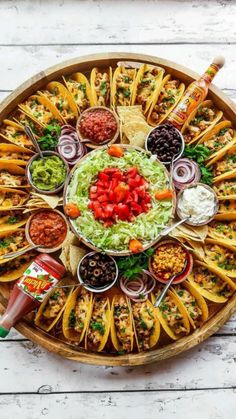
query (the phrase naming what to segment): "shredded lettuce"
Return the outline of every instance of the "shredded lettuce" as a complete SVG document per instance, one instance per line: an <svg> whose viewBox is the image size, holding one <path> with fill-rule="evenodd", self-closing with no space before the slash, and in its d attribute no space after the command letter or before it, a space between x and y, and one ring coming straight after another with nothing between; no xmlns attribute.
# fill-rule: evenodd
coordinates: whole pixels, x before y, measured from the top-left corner
<svg viewBox="0 0 236 419"><path fill-rule="evenodd" d="M82 237L104 251L124 251L129 249L129 243L131 239L141 240L144 245L157 238L160 232L169 221L172 211L172 200L158 201L154 198L155 193L169 187L169 181L168 176L164 168L156 160L154 155L150 157L144 152L133 149L127 149L122 158L115 158L109 155L105 149L98 149L93 152L84 160L79 165L75 171L70 182L67 194L67 202L72 202L77 204L80 210L81 214L77 219L72 221L73 226ZM107 167L115 167L124 171L133 166L137 167L140 173L149 183L149 190L152 200L152 207L148 213L143 213L136 217L134 222L126 222L118 220L117 223L106 229L101 222L95 220L92 211L88 208L89 198L89 187L97 180L97 174Z"/></svg>

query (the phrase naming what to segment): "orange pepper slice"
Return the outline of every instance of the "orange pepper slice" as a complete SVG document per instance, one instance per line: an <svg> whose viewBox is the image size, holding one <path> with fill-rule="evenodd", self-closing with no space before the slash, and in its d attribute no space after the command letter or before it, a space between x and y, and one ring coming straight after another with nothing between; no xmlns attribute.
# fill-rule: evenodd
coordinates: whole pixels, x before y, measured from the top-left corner
<svg viewBox="0 0 236 419"><path fill-rule="evenodd" d="M130 240L129 244L129 248L132 253L137 253L143 250L143 246L141 242L139 240L133 239L131 240Z"/></svg>
<svg viewBox="0 0 236 419"><path fill-rule="evenodd" d="M164 190L160 192L158 192L155 194L155 198L158 200L162 200L172 198L173 196L173 192L170 190Z"/></svg>
<svg viewBox="0 0 236 419"><path fill-rule="evenodd" d="M64 206L64 211L67 216L73 219L78 217L79 215L80 217L80 211L76 204L72 203L69 203Z"/></svg>
<svg viewBox="0 0 236 419"><path fill-rule="evenodd" d="M123 148L117 145L112 145L108 148L107 152L110 156L119 158L123 156L124 155L124 151Z"/></svg>

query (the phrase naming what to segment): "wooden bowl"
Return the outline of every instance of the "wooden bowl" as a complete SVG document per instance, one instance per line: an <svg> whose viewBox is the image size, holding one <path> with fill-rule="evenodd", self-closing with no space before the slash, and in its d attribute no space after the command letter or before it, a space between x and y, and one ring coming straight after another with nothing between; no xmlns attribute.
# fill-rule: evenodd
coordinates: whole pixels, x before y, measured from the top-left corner
<svg viewBox="0 0 236 419"><path fill-rule="evenodd" d="M145 352L121 355L117 355L104 353L90 353L55 337L51 336L36 328L34 324L26 319L19 320L15 328L28 339L54 353L71 360L94 365L121 366L132 366L149 364L173 357L197 345L219 330L222 326L236 311L236 293L226 302L228 303L219 305L217 310L213 311L207 321L198 329L191 334L177 341L158 346L149 351ZM56 65L37 74L24 83L6 98L0 105L0 122L7 118L10 114L14 112L18 104L53 80L61 80L62 75L66 76L78 72L83 72L88 77L93 67L106 68L110 66L114 68L119 61L141 62L161 66L174 77L179 79L187 85L199 78L198 74L186 68L171 61L152 56L132 53L119 53L104 53L75 58L65 62ZM215 86L210 85L208 97L213 100L214 104L223 111L226 118L232 121L235 129L236 121L236 104ZM10 285L6 283L0 283L0 313L4 312L6 308L10 293Z"/></svg>

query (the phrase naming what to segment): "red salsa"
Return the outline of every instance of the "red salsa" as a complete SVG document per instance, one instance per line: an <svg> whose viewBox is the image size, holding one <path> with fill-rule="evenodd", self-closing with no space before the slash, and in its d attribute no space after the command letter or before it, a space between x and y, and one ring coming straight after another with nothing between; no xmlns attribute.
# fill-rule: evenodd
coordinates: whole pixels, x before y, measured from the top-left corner
<svg viewBox="0 0 236 419"><path fill-rule="evenodd" d="M116 133L117 129L117 122L115 118L112 113L108 110L104 109L95 109L86 111L81 119L79 129L84 138L88 139L95 143L102 143L113 139Z"/></svg>
<svg viewBox="0 0 236 419"><path fill-rule="evenodd" d="M36 245L40 245L44 246L48 248L54 248L58 246L65 240L67 232L67 225L65 221L62 216L61 216L56 212L52 210L42 210L33 216L30 224L29 231L29 235L32 241Z"/></svg>

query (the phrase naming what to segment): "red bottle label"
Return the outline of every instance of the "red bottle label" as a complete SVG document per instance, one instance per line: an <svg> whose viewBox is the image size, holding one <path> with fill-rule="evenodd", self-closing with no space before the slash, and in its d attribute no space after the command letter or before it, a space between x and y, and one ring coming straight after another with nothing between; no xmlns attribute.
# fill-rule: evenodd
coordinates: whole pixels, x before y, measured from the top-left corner
<svg viewBox="0 0 236 419"><path fill-rule="evenodd" d="M59 278L56 278L57 275L53 275L44 269L40 265L35 262L33 262L26 270L20 280L17 284L20 290L24 292L41 303L52 288L58 281Z"/></svg>

